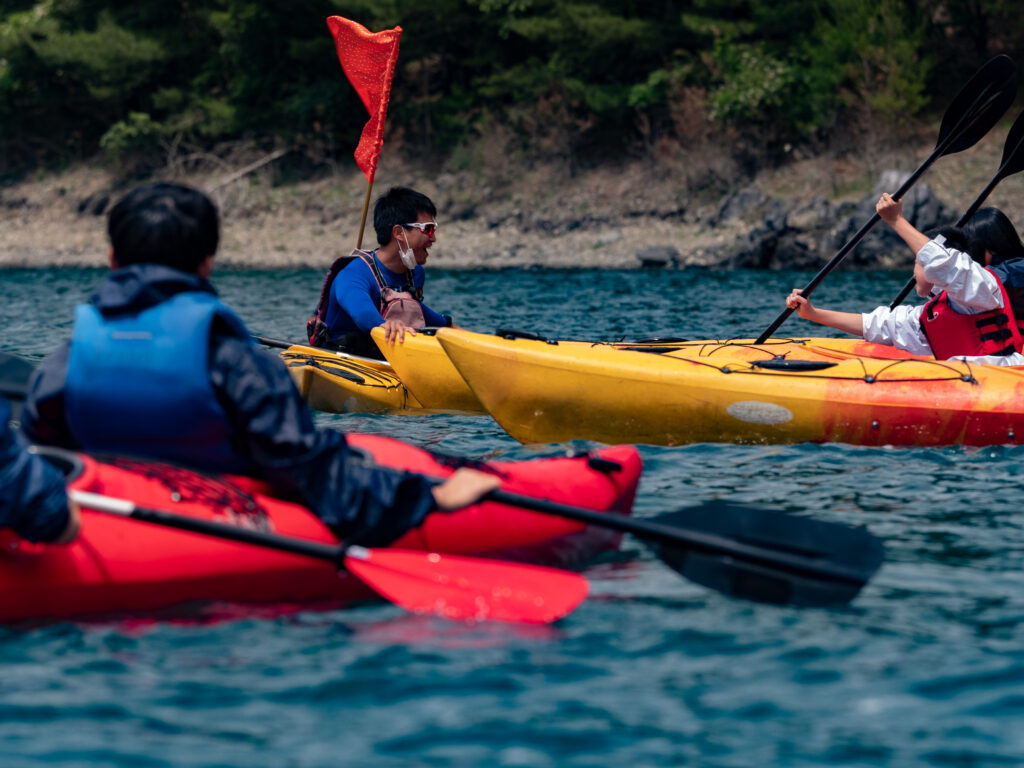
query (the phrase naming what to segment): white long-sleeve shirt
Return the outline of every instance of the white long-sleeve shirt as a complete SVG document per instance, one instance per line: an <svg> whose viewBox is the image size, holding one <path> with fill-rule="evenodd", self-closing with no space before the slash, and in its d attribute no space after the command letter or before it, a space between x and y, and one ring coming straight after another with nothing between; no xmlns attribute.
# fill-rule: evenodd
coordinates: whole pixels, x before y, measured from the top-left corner
<svg viewBox="0 0 1024 768"><path fill-rule="evenodd" d="M923 269L926 280L933 284L934 295L946 290L951 308L963 314L975 314L1003 308L1002 292L995 276L965 253L946 247L939 240L930 240L916 255L917 262ZM893 346L916 355L933 355L932 350L920 325L921 306L911 307L901 305L892 310L884 306L862 315L862 335L866 341ZM1024 365L1024 355L1013 353L1009 355L957 356L952 359L1003 366Z"/></svg>

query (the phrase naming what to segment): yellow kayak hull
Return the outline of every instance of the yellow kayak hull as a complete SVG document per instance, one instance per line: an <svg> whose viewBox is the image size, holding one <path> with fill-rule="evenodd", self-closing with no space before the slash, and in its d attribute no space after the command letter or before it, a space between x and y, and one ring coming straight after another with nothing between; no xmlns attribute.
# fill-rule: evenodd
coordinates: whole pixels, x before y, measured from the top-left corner
<svg viewBox="0 0 1024 768"><path fill-rule="evenodd" d="M675 445L696 442L788 443L833 441L864 445L916 445L920 446L1010 444L1024 443L1024 371L915 357L888 348L872 349L859 340L786 340L760 347L747 342L696 341L669 351L639 350L637 346L505 339L456 329L442 329L436 335L449 357L493 418L520 442L559 442L571 439ZM891 357L857 357L857 349Z"/></svg>
<svg viewBox="0 0 1024 768"><path fill-rule="evenodd" d="M452 363L434 335L420 332L413 336L408 333L402 343L389 344L385 341L383 329L379 326L371 331L372 337L391 366L393 371L412 395L425 409L454 410L483 413L485 409Z"/></svg>
<svg viewBox="0 0 1024 768"><path fill-rule="evenodd" d="M422 407L409 392L387 363L307 346L295 345L280 353L300 393L313 409L332 413L371 412Z"/></svg>

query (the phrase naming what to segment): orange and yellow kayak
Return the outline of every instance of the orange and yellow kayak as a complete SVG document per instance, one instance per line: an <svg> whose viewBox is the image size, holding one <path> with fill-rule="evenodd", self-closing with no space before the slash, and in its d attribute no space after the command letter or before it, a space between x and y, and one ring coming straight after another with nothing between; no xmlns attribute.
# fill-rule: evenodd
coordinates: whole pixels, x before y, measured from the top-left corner
<svg viewBox="0 0 1024 768"><path fill-rule="evenodd" d="M483 335L457 329L442 329L436 335L450 359L493 418L520 442L558 442L573 439L670 445L698 442L792 443L833 441L864 445L918 445L922 446L1008 444L1024 443L1024 374L1023 370L919 357L856 339L783 339L760 345L744 340L618 344L558 343Z"/></svg>

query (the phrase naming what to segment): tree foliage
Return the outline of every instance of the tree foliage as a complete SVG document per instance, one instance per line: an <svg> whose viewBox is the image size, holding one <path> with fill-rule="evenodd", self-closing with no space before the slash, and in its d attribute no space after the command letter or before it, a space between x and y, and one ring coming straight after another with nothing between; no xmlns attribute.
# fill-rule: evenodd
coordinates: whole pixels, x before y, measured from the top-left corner
<svg viewBox="0 0 1024 768"><path fill-rule="evenodd" d="M615 156L659 140L687 143L713 135L737 153L777 160L791 147L827 141L838 131L870 127L897 131L944 107L954 88L994 52L1016 53L1024 41L1013 0L465 0L28 0L0 0L0 173L107 152L117 157L190 144L207 150L238 139L285 141L317 159L345 157L353 148L367 116L338 65L324 18L337 13L376 31L401 24L404 31L389 113L389 146L442 160L484 133L506 136L525 157L559 157L572 166L593 157Z"/></svg>

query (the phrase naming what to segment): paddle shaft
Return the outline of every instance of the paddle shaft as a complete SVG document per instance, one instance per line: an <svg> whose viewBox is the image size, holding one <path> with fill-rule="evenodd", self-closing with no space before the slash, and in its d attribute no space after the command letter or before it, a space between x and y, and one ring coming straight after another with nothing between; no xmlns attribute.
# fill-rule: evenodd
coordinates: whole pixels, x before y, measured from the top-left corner
<svg viewBox="0 0 1024 768"><path fill-rule="evenodd" d="M137 506L131 501L80 491L70 491L71 498L91 510L114 514L145 522L327 561L336 567L345 569L386 600L414 612L431 613L453 620L494 620L533 623L549 623L566 615L585 598L589 586L580 574L544 567L455 555L441 555L424 551L387 549L370 550L363 547L334 545L266 533Z"/></svg>
<svg viewBox="0 0 1024 768"><path fill-rule="evenodd" d="M993 95L975 112L965 113L946 137L923 163L901 186L892 196L899 201L940 156L942 156L967 129L985 113L989 106L999 98L999 92ZM824 279L847 255L874 226L881 218L876 212L840 250L815 276L800 293L805 298L809 297L813 291ZM785 321L793 313L794 309L786 307L773 322L756 340L755 344L763 344ZM970 116L970 121L964 124Z"/></svg>
<svg viewBox="0 0 1024 768"><path fill-rule="evenodd" d="M634 518L600 512L541 499L495 490L486 496L493 501L562 517L631 534L637 537L717 554L725 554L757 562L776 565L780 564L793 571L836 581L860 583L864 580L863 574L833 563L816 558L807 557L794 552L769 551L718 535L665 525Z"/></svg>
<svg viewBox="0 0 1024 768"><path fill-rule="evenodd" d="M286 341L255 335L251 337L262 345L275 348L287 349L298 345L295 343L290 343Z"/></svg>
<svg viewBox="0 0 1024 768"><path fill-rule="evenodd" d="M836 581L861 582L864 576L834 563L804 556L793 552L769 551L721 536L587 509L494 489L486 497L497 502L570 519L631 534L637 537L711 553L722 554L768 564L783 565L790 570ZM360 557L365 550L359 547L344 547L288 537L175 514L161 510L139 507L132 502L80 491L71 491L74 500L91 509L120 515L147 522L329 561L341 567L346 556Z"/></svg>
<svg viewBox="0 0 1024 768"><path fill-rule="evenodd" d="M82 491L69 491L72 500L90 509L131 518L137 520L239 542L329 561L340 567L346 554L352 554L355 547L345 547L289 537L176 514L156 509L140 507L129 501Z"/></svg>

